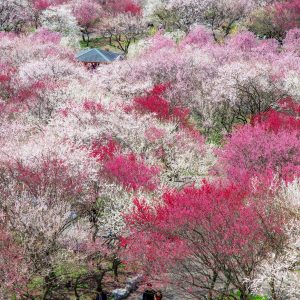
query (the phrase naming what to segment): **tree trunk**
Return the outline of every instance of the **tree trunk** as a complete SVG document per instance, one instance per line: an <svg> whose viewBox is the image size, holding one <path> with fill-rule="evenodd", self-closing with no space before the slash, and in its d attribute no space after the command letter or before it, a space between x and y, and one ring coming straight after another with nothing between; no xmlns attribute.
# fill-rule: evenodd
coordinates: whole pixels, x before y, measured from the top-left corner
<svg viewBox="0 0 300 300"><path fill-rule="evenodd" d="M97 286L96 291L97 291L97 295L101 295L102 291L102 281L104 277L105 273L105 271L103 271L98 275L96 277L96 282Z"/></svg>
<svg viewBox="0 0 300 300"><path fill-rule="evenodd" d="M121 262L116 256L113 261L113 265L112 266L114 274L115 279L118 283L118 267L120 266Z"/></svg>
<svg viewBox="0 0 300 300"><path fill-rule="evenodd" d="M78 287L78 285L80 277L81 276L77 277L74 285L74 292L76 299L76 300L80 300L80 296L77 289Z"/></svg>
<svg viewBox="0 0 300 300"><path fill-rule="evenodd" d="M87 48L89 46L90 40L90 35L91 34L87 33Z"/></svg>
<svg viewBox="0 0 300 300"><path fill-rule="evenodd" d="M212 294L216 281L218 276L217 272L214 271L213 273L212 282L211 282L209 291L208 300L213 300L213 292Z"/></svg>
<svg viewBox="0 0 300 300"><path fill-rule="evenodd" d="M277 293L276 295L275 285L274 278L272 278L269 284L271 289L271 294L272 300L278 300Z"/></svg>
<svg viewBox="0 0 300 300"><path fill-rule="evenodd" d="M241 291L240 300L249 300L249 298L248 293L242 290L241 289L240 293Z"/></svg>

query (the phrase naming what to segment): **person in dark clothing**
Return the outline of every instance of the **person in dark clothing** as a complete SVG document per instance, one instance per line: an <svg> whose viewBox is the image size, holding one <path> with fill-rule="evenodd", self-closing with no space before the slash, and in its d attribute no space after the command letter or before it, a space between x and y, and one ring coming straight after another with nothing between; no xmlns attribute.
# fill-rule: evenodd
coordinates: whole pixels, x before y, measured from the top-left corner
<svg viewBox="0 0 300 300"><path fill-rule="evenodd" d="M143 296L143 300L154 300L155 298L154 299L155 295L155 291L152 288L152 286L149 282L147 285L147 289L144 291Z"/></svg>
<svg viewBox="0 0 300 300"><path fill-rule="evenodd" d="M161 291L157 291L155 294L155 298L153 299L158 300L162 300L163 296L162 297L162 292Z"/></svg>
<svg viewBox="0 0 300 300"><path fill-rule="evenodd" d="M107 300L107 294L106 293L102 291L100 294L97 294L96 299L97 300Z"/></svg>

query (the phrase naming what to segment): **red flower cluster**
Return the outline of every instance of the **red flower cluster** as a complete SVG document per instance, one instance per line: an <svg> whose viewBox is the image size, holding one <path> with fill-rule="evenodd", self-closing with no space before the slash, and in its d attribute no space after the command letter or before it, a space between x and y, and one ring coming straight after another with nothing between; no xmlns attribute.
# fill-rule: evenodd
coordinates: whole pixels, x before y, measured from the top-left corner
<svg viewBox="0 0 300 300"><path fill-rule="evenodd" d="M163 97L163 93L166 92L170 85L164 84L160 84L155 86L150 92L148 92L146 96L138 97L134 99L134 107L138 110L142 112L148 112L153 113L159 118L163 120L178 120L182 123L185 123L190 112L188 108L177 106L172 106L170 102Z"/></svg>

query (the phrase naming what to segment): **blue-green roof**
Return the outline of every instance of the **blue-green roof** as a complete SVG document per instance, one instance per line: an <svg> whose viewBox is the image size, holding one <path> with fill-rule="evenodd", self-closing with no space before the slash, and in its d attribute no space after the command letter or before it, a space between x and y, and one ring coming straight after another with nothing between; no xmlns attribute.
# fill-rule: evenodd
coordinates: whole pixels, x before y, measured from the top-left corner
<svg viewBox="0 0 300 300"><path fill-rule="evenodd" d="M95 48L89 48L91 49L86 49L80 52L76 55L77 60L81 61L82 62L87 62L104 63L111 62L117 59L120 55L120 54Z"/></svg>

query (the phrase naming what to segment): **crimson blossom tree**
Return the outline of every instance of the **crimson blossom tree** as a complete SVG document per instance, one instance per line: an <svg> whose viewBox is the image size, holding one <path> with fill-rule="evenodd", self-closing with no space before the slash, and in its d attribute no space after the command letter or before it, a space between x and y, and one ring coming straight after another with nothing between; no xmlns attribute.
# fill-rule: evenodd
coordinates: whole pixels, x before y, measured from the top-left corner
<svg viewBox="0 0 300 300"><path fill-rule="evenodd" d="M134 15L139 14L140 14L142 9L140 5L136 2L132 0L125 0L119 1L115 0L111 0L106 4L106 8L116 13L130 13Z"/></svg>
<svg viewBox="0 0 300 300"><path fill-rule="evenodd" d="M240 299L250 299L251 290L245 278L253 278L256 268L272 248L280 248L285 239L281 226L283 220L282 215L272 204L272 197L266 189L258 189L253 193L232 184L226 186L219 182L209 184L205 182L199 189L193 186L185 188L181 191L171 191L164 194L162 203L154 209L141 200L135 200L135 207L131 214L126 216L129 234L123 242L125 248L125 260L144 272L148 280L165 280L170 283L174 283L196 299L213 299L220 297L232 296L238 289L241 294Z"/></svg>
<svg viewBox="0 0 300 300"><path fill-rule="evenodd" d="M134 99L134 103L133 107L138 111L143 112L153 113L159 118L163 120L172 120L172 119L180 121L182 123L186 123L188 117L190 112L188 108L177 106L167 100L163 97L163 93L170 88L167 84L160 84L162 85L157 85L145 96L137 97Z"/></svg>

